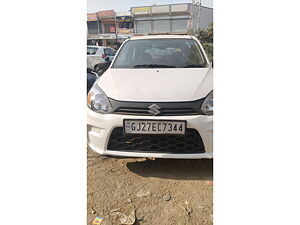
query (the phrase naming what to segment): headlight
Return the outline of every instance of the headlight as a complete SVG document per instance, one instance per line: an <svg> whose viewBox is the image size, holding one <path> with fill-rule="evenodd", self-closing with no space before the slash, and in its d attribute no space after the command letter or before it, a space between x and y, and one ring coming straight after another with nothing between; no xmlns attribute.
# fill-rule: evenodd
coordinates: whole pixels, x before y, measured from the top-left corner
<svg viewBox="0 0 300 225"><path fill-rule="evenodd" d="M204 114L209 115L213 115L213 91L211 91L205 99L203 103L202 104L201 109Z"/></svg>
<svg viewBox="0 0 300 225"><path fill-rule="evenodd" d="M105 114L110 112L111 110L111 106L109 101L107 97L104 92L100 89L98 85L95 83L91 89L88 94L87 101L88 107L92 110L98 113Z"/></svg>

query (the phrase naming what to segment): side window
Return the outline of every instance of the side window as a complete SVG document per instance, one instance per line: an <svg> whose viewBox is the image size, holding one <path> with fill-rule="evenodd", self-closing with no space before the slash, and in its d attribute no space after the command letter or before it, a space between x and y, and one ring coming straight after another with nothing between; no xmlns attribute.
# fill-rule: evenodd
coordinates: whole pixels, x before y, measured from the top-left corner
<svg viewBox="0 0 300 225"><path fill-rule="evenodd" d="M115 50L111 48L105 48L104 51L105 54L109 56L114 56L115 54Z"/></svg>
<svg viewBox="0 0 300 225"><path fill-rule="evenodd" d="M105 48L104 51L105 54L110 56L111 54L110 49L109 48Z"/></svg>

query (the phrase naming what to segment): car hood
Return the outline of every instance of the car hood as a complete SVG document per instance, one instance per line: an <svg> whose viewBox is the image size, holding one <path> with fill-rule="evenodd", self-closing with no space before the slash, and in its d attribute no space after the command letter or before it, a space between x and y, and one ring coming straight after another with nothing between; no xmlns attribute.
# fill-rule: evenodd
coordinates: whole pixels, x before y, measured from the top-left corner
<svg viewBox="0 0 300 225"><path fill-rule="evenodd" d="M155 102L191 101L200 99L206 96L212 89L212 68L165 68L161 69L109 69L98 79L97 84L104 92L110 98L121 101L132 101Z"/></svg>

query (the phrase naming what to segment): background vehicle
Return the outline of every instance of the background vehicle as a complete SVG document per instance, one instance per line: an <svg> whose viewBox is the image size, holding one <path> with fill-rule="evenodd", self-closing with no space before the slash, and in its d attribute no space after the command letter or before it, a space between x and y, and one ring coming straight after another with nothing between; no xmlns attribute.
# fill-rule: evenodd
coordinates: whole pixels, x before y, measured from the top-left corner
<svg viewBox="0 0 300 225"><path fill-rule="evenodd" d="M117 51L112 48L105 47L101 46L87 46L87 68L88 68L95 71L97 73L100 68L99 69L99 65L100 63L104 63L107 61L112 61L115 55L116 52Z"/></svg>
<svg viewBox="0 0 300 225"><path fill-rule="evenodd" d="M97 79L99 77L98 74L91 70L92 69L87 69L87 92L89 92L89 91L93 85L94 83Z"/></svg>

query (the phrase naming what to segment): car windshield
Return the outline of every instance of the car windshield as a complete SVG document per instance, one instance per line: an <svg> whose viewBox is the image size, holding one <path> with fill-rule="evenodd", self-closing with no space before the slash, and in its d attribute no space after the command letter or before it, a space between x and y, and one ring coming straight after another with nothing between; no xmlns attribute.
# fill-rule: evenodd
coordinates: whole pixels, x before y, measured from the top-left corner
<svg viewBox="0 0 300 225"><path fill-rule="evenodd" d="M157 39L131 40L126 42L120 50L120 51L111 68L200 68L207 67L207 63L203 54L198 44L195 40L191 39L175 38L161 38Z"/></svg>

